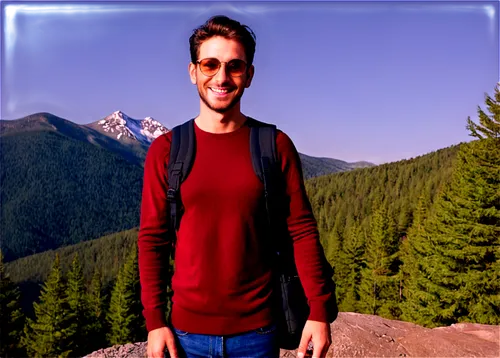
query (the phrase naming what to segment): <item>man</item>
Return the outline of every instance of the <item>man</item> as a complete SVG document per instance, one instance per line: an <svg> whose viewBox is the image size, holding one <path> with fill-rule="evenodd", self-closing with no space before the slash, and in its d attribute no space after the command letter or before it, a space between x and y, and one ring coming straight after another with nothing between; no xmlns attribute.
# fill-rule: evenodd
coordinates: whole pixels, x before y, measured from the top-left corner
<svg viewBox="0 0 500 358"><path fill-rule="evenodd" d="M218 16L210 19L193 33L190 39L191 62L188 69L191 81L198 89L200 100L200 114L195 118L196 156L190 173L180 187L184 212L176 237L175 273L172 279L173 303L170 319L166 320L162 298L165 290L163 271L168 262L170 240L167 234L169 227L166 172L171 140L171 132L158 137L151 145L146 158L138 244L143 310L148 332L148 357L163 357L165 346L172 357L186 356L191 357L279 357L279 347L276 341L276 325L273 319L271 273L272 259L266 250L265 206L263 202L263 186L253 170L250 153L248 118L240 110L240 100L246 88L250 87L254 74L255 35L248 27L224 16ZM291 140L283 132L278 131L276 145L289 199L288 229L293 240L297 269L309 301L310 315L303 331L298 355L304 355L309 341L314 345L313 357L324 357L331 343L329 303L334 295L327 284L328 278L321 264L324 257L316 225L304 187L299 157Z"/></svg>

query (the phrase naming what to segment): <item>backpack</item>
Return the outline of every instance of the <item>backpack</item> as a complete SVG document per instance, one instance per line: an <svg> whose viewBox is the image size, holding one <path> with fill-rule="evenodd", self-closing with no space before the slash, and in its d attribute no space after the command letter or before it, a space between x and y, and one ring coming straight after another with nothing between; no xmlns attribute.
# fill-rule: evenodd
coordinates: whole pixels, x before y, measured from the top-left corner
<svg viewBox="0 0 500 358"><path fill-rule="evenodd" d="M263 184L269 229L273 238L273 249L276 253L276 265L273 273L274 301L279 344L282 349L296 349L299 345L303 329L309 315L309 305L298 275L293 254L293 245L289 237L286 225L286 201L283 195L281 181L284 180L278 160L276 148L276 126L258 121L252 118L248 117L246 124L250 127L250 147L253 169ZM168 168L168 188L167 196L170 208L170 232L174 233L178 230L182 213L182 206L179 193L180 185L187 177L194 161L196 147L194 129L194 118L172 129L172 138Z"/></svg>

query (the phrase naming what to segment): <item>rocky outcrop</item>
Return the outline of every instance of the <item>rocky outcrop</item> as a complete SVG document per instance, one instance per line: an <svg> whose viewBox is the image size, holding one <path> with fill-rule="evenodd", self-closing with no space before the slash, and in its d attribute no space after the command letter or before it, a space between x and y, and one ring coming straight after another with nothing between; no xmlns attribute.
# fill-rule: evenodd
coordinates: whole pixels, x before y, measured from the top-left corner
<svg viewBox="0 0 500 358"><path fill-rule="evenodd" d="M326 357L500 357L500 326L465 323L455 324L450 326L431 329L422 327L411 323L386 319L376 316L342 312L332 326L332 344ZM142 342L103 349L86 356L90 358L133 357L145 357L146 347L146 342ZM280 356L290 358L296 358L296 351L290 351L282 350Z"/></svg>

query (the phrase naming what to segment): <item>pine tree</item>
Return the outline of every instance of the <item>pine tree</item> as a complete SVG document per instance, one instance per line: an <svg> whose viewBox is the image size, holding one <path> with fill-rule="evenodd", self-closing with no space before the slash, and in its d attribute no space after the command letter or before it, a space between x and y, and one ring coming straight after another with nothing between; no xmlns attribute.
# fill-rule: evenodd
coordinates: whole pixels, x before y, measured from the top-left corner
<svg viewBox="0 0 500 358"><path fill-rule="evenodd" d="M89 341L88 337L89 325L88 309L86 299L85 285L83 273L78 254L75 254L72 263L71 268L68 274L67 284L68 304L72 319L71 322L75 330L72 336L73 345L72 350L72 355L82 355L87 353L87 348Z"/></svg>
<svg viewBox="0 0 500 358"><path fill-rule="evenodd" d="M422 282L423 278L420 264L431 255L433 250L428 236L425 230L425 223L428 213L427 209L428 203L425 196L423 194L419 199L415 213L413 223L406 238L402 243L400 251L403 262L400 273L400 278L402 282L402 293L403 301L401 305L402 315L403 320L419 323L425 322L428 315L418 307L419 303L426 301L426 293Z"/></svg>
<svg viewBox="0 0 500 358"><path fill-rule="evenodd" d="M110 330L108 334L108 340L110 344L123 344L131 342L141 341L146 339L145 325L142 316L142 308L140 300L140 287L138 269L137 252L137 248L136 245L120 270L111 297L111 301L107 319L110 325Z"/></svg>
<svg viewBox="0 0 500 358"><path fill-rule="evenodd" d="M498 85L495 90L495 99L486 95L486 103L491 114L491 117L479 108L479 125L467 119L470 135L480 139L462 146L458 153L451 183L445 187L435 204L433 212L425 226L425 234L413 244L416 247L414 261L418 263L420 273L413 284L419 292L411 292L407 302L415 311L414 315L421 323L431 327L466 321L489 324L500 324L500 256L499 252L500 226L500 95Z"/></svg>
<svg viewBox="0 0 500 358"><path fill-rule="evenodd" d="M334 227L328 236L328 241L327 250L325 250L326 257L328 261L333 267L336 273L339 260L340 250L342 243L341 237L338 233L337 229Z"/></svg>
<svg viewBox="0 0 500 358"><path fill-rule="evenodd" d="M105 347L106 341L104 338L104 325L102 321L105 315L104 312L104 302L105 298L102 294L102 279L100 271L96 268L92 277L89 291L87 295L87 303L89 311L89 330L88 334L89 342L89 348L88 350L92 352L98 349Z"/></svg>
<svg viewBox="0 0 500 358"><path fill-rule="evenodd" d="M111 294L111 298L109 310L107 316L107 320L109 324L109 331L107 335L108 344L112 345L132 342L132 330L129 324L133 321L133 316L129 312L130 291L129 293L127 290L122 266L119 271L115 285Z"/></svg>
<svg viewBox="0 0 500 358"><path fill-rule="evenodd" d="M0 249L0 356L5 358L9 357L26 355L22 351L22 349L19 344L23 328L24 318L20 306L20 293L19 289L11 280L9 276L5 271L3 260L3 254Z"/></svg>
<svg viewBox="0 0 500 358"><path fill-rule="evenodd" d="M345 289L344 288L344 282L347 276L347 264L344 253L343 248L344 243L344 239L334 230L330 235L331 239L330 244L330 250L329 254L331 255L333 261L332 265L334 272L334 279L336 286L336 296L338 301L340 302L344 296Z"/></svg>
<svg viewBox="0 0 500 358"><path fill-rule="evenodd" d="M137 247L135 244L124 266L124 276L127 287L130 293L130 300L129 304L130 310L130 314L133 315L133 319L131 323L132 331L132 338L134 342L147 340L147 333L145 325L145 321L142 315L141 290L138 266L138 256Z"/></svg>
<svg viewBox="0 0 500 358"><path fill-rule="evenodd" d="M393 225L391 225L385 207L381 207L373 214L370 234L367 241L365 253L365 267L362 272L362 276L360 288L360 308L363 313L374 314L380 315L389 318L395 318L399 315L398 308L398 295L397 268L395 264L397 257L397 243L393 235Z"/></svg>
<svg viewBox="0 0 500 358"><path fill-rule="evenodd" d="M359 296L359 286L361 279L361 271L363 268L363 250L365 241L359 223L355 222L351 227L347 235L347 239L344 246L345 265L347 274L344 281L343 299L340 301L339 308L341 311L356 312L358 308Z"/></svg>
<svg viewBox="0 0 500 358"><path fill-rule="evenodd" d="M479 124L474 123L468 116L466 128L470 131L470 136L480 139L500 139L500 83L498 83L495 88L494 94L494 98L485 93L485 103L491 115L489 115L478 105L478 110Z"/></svg>
<svg viewBox="0 0 500 358"><path fill-rule="evenodd" d="M26 324L22 341L30 357L67 357L72 353L71 348L72 345L71 336L75 329L71 325L71 315L67 303L66 288L63 282L61 272L59 255L56 254L52 270L43 286L39 303L34 302L34 309L36 317L36 322L28 318Z"/></svg>
<svg viewBox="0 0 500 358"><path fill-rule="evenodd" d="M328 236L328 248L325 252L326 259L333 268L334 275L334 279L336 286L336 293L337 301L343 294L342 283L340 277L342 274L343 269L342 254L342 239L338 232L337 228L335 225L332 230Z"/></svg>

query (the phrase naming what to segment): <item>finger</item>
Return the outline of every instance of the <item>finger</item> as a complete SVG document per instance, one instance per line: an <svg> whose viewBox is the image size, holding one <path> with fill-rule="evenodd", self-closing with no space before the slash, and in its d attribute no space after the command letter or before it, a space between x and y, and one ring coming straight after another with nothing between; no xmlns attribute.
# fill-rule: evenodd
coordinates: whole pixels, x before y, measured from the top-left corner
<svg viewBox="0 0 500 358"><path fill-rule="evenodd" d="M332 343L331 336L327 341L323 351L324 356L325 358L327 354Z"/></svg>
<svg viewBox="0 0 500 358"><path fill-rule="evenodd" d="M178 358L178 354L177 347L175 340L175 338L172 332L169 332L167 335L166 342L165 342L171 358Z"/></svg>
<svg viewBox="0 0 500 358"><path fill-rule="evenodd" d="M165 353L166 343L164 339L153 339L155 340L148 341L148 358L165 358Z"/></svg>
<svg viewBox="0 0 500 358"><path fill-rule="evenodd" d="M325 347L327 347L326 343L328 343L323 339L315 339L317 340L313 340L313 351L312 358L324 358L326 353L325 351Z"/></svg>
<svg viewBox="0 0 500 358"><path fill-rule="evenodd" d="M301 337L301 342L300 340L299 346L297 352L297 357L300 358L304 358L308 345L309 342L311 338L311 334L307 334L303 333Z"/></svg>
<svg viewBox="0 0 500 358"><path fill-rule="evenodd" d="M331 344L329 339L325 339L327 340L323 342L321 350L318 350L318 355L314 354L312 355L316 358L322 358L326 357L327 354L330 346Z"/></svg>

